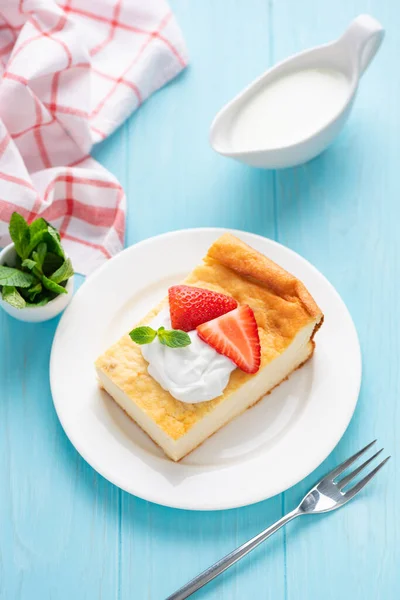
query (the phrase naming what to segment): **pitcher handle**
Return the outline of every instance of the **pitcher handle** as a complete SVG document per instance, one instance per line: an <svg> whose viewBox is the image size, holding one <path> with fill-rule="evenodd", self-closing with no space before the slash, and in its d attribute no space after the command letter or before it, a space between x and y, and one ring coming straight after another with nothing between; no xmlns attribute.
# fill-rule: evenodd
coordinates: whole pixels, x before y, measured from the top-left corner
<svg viewBox="0 0 400 600"><path fill-rule="evenodd" d="M352 21L340 39L339 42L345 44L351 53L355 55L361 76L367 68L376 54L383 40L385 32L383 27L376 19L369 15L363 14Z"/></svg>

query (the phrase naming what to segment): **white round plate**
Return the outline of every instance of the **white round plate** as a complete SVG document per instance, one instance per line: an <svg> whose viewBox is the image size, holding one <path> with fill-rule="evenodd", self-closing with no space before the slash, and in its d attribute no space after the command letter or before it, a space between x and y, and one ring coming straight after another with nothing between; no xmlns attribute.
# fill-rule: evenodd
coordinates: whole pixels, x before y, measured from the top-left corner
<svg viewBox="0 0 400 600"><path fill-rule="evenodd" d="M341 298L324 276L298 254L271 240L249 233L232 231L240 238L275 261L303 281L325 314L325 323L316 336L316 351L312 360L262 401L222 429L179 463L174 463L138 428L98 386L94 366L95 359L165 296L169 286L182 280L202 258L213 241L226 230L220 229L193 229L164 234L130 247L108 262L89 278L77 293L60 321L52 348L50 372L54 404L64 430L82 457L104 477L126 491L153 502L177 508L200 510L226 509L251 504L282 492L305 477L325 459L341 438L355 409L361 380L361 359L358 338L353 322Z"/></svg>

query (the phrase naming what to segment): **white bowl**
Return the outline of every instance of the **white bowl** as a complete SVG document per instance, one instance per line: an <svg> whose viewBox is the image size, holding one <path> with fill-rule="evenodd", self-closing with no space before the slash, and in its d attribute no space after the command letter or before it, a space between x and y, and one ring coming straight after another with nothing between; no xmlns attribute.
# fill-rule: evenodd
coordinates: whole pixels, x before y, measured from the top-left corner
<svg viewBox="0 0 400 600"><path fill-rule="evenodd" d="M67 281L66 288L68 294L61 294L51 301L46 305L37 307L29 307L18 309L3 301L0 294L0 306L11 316L21 321L30 322L43 322L51 319L57 316L66 308L73 296L74 284L74 278L72 277ZM14 266L16 259L16 253L13 242L0 251L0 265Z"/></svg>

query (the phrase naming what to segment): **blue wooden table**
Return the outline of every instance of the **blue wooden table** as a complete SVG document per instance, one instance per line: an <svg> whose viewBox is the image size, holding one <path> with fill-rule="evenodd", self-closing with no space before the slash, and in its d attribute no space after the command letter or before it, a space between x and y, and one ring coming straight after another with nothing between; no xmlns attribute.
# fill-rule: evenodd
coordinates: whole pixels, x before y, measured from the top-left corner
<svg viewBox="0 0 400 600"><path fill-rule="evenodd" d="M97 158L117 176L125 188L129 203L127 245L169 230L198 226L223 226L249 230L277 240L304 255L331 280L347 303L359 331L365 372L357 411L340 444L320 468L303 482L279 496L249 508L213 513L194 513L159 507L124 493L97 475L74 450L59 424L51 400L48 370L50 349L57 322L26 326L0 313L0 599L11 600L162 600L182 583L292 508L312 482L337 462L377 436L394 457L363 496L340 512L290 525L196 596L208 600L307 600L317 597L326 600L397 600L400 596L400 535L398 447L400 435L399 386L400 195L399 160L400 110L400 4L395 0L200 0L173 0L172 5L184 31L191 58L190 68L177 80L150 99L117 133L94 152ZM209 124L219 108L251 80L276 61L296 51L336 37L357 14L369 10L388 30L382 49L362 81L354 111L344 132L326 153L303 167L277 172L263 172L242 166L214 154L208 144Z"/></svg>

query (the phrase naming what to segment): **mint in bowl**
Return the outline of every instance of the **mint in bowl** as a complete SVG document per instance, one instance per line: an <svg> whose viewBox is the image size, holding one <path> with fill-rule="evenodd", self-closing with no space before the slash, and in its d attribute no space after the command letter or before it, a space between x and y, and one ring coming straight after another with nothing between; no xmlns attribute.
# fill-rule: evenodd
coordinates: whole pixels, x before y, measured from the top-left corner
<svg viewBox="0 0 400 600"><path fill-rule="evenodd" d="M74 271L70 260L63 249L58 231L43 218L36 219L29 225L21 215L15 212L11 218L9 228L10 235L13 242L0 252L0 304L5 311L13 317L22 321L31 322L40 322L48 320L60 314L68 304L72 297L73 291L73 279Z"/></svg>

